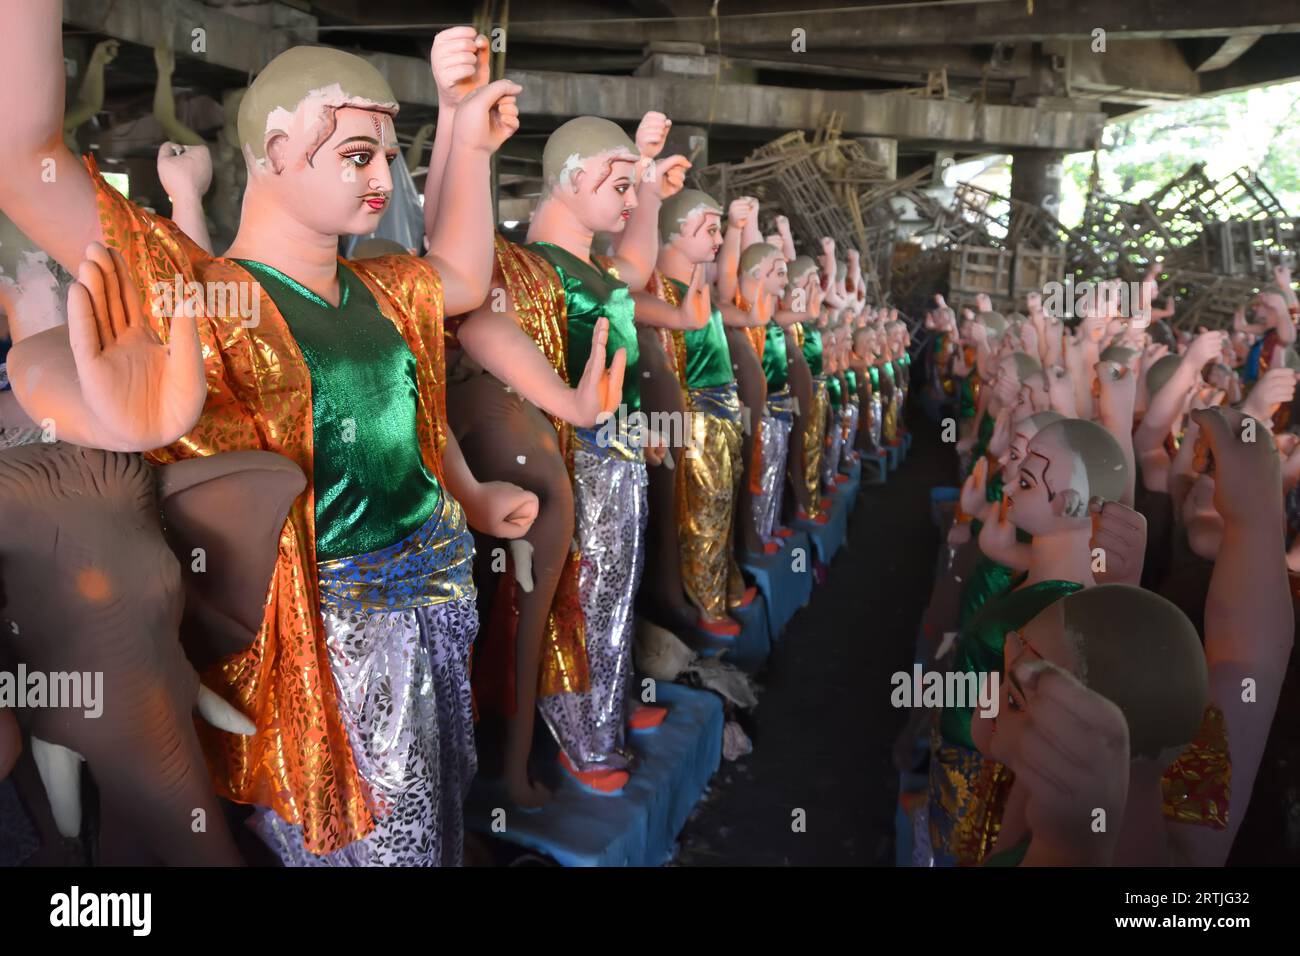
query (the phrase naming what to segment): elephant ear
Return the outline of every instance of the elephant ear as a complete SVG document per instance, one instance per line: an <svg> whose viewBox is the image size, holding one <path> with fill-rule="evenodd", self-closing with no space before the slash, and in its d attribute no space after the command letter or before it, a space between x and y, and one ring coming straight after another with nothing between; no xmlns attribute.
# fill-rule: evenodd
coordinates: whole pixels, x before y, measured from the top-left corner
<svg viewBox="0 0 1300 956"><path fill-rule="evenodd" d="M307 487L303 471L286 457L267 451L236 451L183 461L158 467L159 492L167 539L180 561L187 594L181 639L192 662L200 671L217 661L247 649L262 624L264 605L278 553L279 539L292 502Z"/></svg>

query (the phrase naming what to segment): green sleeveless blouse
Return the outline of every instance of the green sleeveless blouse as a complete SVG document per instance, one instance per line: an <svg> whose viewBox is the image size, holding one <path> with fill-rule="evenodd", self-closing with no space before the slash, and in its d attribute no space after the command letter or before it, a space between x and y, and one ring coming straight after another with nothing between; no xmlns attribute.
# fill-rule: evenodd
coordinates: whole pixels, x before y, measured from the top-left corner
<svg viewBox="0 0 1300 956"><path fill-rule="evenodd" d="M822 364L823 346L820 329L806 325L804 338L803 349L804 356L812 376L818 376L822 374Z"/></svg>
<svg viewBox="0 0 1300 956"><path fill-rule="evenodd" d="M839 408L843 402L842 389L842 383L839 375L835 374L827 376L827 386L829 402L832 408Z"/></svg>
<svg viewBox="0 0 1300 956"><path fill-rule="evenodd" d="M766 329L766 341L762 361L769 393L784 389L788 382L788 357L784 330L773 320L769 320Z"/></svg>
<svg viewBox="0 0 1300 956"><path fill-rule="evenodd" d="M1002 674L1005 638L1008 631L1022 628L1043 610L1060 599L1082 589L1082 585L1070 581L1049 580L1008 592L987 602L962 628L956 643L952 668L956 672L994 672ZM940 728L945 740L972 749L971 726L974 707L943 709L940 719ZM1016 585L1025 580L1027 573L1016 578Z"/></svg>
<svg viewBox="0 0 1300 956"><path fill-rule="evenodd" d="M606 355L607 368L619 348L626 348L627 364L623 384L622 400L629 414L640 409L640 388L639 353L634 319L635 305L627 284L590 262L585 262L559 246L543 241L535 241L526 247L550 262L560 279L566 296L567 330L567 365L571 372L579 377L589 358L595 324L602 315L610 321Z"/></svg>
<svg viewBox="0 0 1300 956"><path fill-rule="evenodd" d="M694 389L719 387L734 382L734 375L720 309L713 308L709 321L703 328L684 332L683 337L686 347L687 356L686 387ZM670 278L680 296L684 296L688 288L687 284Z"/></svg>
<svg viewBox="0 0 1300 956"><path fill-rule="evenodd" d="M415 359L398 329L383 315L369 289L347 266L339 265L340 303L337 309L288 276L263 263L235 259L253 275L282 314L306 362L311 380L316 553L322 560L370 553L401 541L422 526L436 512L442 491L435 477L425 468L418 437L418 385Z"/></svg>

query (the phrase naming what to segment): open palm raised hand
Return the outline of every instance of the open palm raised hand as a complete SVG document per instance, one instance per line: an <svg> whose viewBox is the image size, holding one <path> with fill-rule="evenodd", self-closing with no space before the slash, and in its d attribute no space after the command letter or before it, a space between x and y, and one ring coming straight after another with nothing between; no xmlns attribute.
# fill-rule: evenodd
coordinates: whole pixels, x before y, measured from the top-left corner
<svg viewBox="0 0 1300 956"><path fill-rule="evenodd" d="M105 429L103 448L140 452L169 445L189 432L199 420L206 396L206 384L196 318L180 306L170 320L168 342L162 343L143 318L139 292L120 253L92 242L68 295L69 338L84 402Z"/></svg>

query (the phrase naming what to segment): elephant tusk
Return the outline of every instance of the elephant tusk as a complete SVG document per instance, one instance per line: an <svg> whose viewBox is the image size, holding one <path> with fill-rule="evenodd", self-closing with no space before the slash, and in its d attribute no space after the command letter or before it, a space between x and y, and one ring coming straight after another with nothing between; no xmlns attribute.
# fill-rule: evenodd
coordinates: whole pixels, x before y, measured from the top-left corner
<svg viewBox="0 0 1300 956"><path fill-rule="evenodd" d="M509 540L510 548L515 567L515 575L518 582L526 593L531 593L534 587L532 568L533 544L522 538Z"/></svg>
<svg viewBox="0 0 1300 956"><path fill-rule="evenodd" d="M78 753L62 746L31 737L32 755L48 797L53 818L60 834L66 838L76 838L80 835L82 813L80 770L84 758Z"/></svg>
<svg viewBox="0 0 1300 956"><path fill-rule="evenodd" d="M212 690L200 684L196 705L200 715L210 724L219 729L232 733L245 736L253 736L256 732L255 724Z"/></svg>

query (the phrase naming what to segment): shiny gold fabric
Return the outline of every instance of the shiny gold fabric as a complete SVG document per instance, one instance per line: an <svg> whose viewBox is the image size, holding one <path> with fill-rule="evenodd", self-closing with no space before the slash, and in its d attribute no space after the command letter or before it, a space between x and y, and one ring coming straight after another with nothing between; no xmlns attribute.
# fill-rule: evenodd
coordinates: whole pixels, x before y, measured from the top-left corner
<svg viewBox="0 0 1300 956"><path fill-rule="evenodd" d="M814 518L821 514L821 497L820 476L824 445L828 402L827 387L825 378L814 378L811 402L806 416L803 437L803 471L804 481L810 497L809 516Z"/></svg>
<svg viewBox="0 0 1300 956"><path fill-rule="evenodd" d="M882 426L882 436L884 441L889 444L895 444L898 438L897 419L898 392L896 388L889 398L883 403L882 412L883 419Z"/></svg>
<svg viewBox="0 0 1300 956"><path fill-rule="evenodd" d="M732 526L743 470L740 407L734 386L720 389L688 391L692 452L682 457L682 468L685 474L683 507L679 512L679 546L684 587L690 599L708 621L724 620L740 574L735 564ZM723 394L733 414L728 418L713 413L712 403L702 400L701 391Z"/></svg>
<svg viewBox="0 0 1300 956"><path fill-rule="evenodd" d="M1231 762L1225 716L1215 705L1209 705L1194 739L1162 776L1163 812L1165 817L1178 822L1220 829L1227 829L1231 776Z"/></svg>
<svg viewBox="0 0 1300 956"><path fill-rule="evenodd" d="M563 380L571 384L567 370L566 301L558 276L546 261L528 249L510 242L498 234L495 239L497 269L509 292L521 328L532 338ZM574 545L561 575L547 620L541 652L537 692L540 696L584 692L590 687L584 621L578 598L578 579L582 556ZM560 449L572 478L573 472L573 430L571 425L558 418L548 416L556 431Z"/></svg>
<svg viewBox="0 0 1300 956"><path fill-rule="evenodd" d="M762 417L761 410L754 410L758 413L751 413L752 445L749 468L749 490L751 494L761 495L763 490L761 485L762 467ZM766 341L766 329L762 327L750 327L743 330L758 358L760 366ZM747 301L737 288L733 301L738 308L747 313L752 310L752 304Z"/></svg>
<svg viewBox="0 0 1300 956"><path fill-rule="evenodd" d="M257 449L280 453L300 466L310 484L293 503L281 534L262 624L249 649L215 664L203 676L204 682L249 716L258 729L250 738L219 732L199 722L198 729L220 796L271 808L287 821L302 826L306 848L319 855L337 850L368 834L375 821L340 718L319 612L315 556L311 392L309 371L288 327L268 295L260 293L260 322L246 329L240 315L210 315L198 322L209 397L194 430L172 445L149 453L149 460L160 464L227 451ZM445 442L442 288L437 274L426 261L411 256L391 256L348 264L372 292L383 313L401 332L417 361L420 454L441 483L441 455ZM252 283L251 275L232 261L210 257L170 221L135 206L102 179L93 158L86 159L95 187L104 241L121 252L141 292L143 314L163 341L168 337L168 318L154 315L149 302L155 283Z"/></svg>
<svg viewBox="0 0 1300 956"><path fill-rule="evenodd" d="M994 760L980 759L976 753L944 743L935 726L931 747L939 749L941 775L939 793L947 819L953 821L951 834L935 833L934 821L942 815L932 814L931 845L945 847L955 858L958 865L978 865L993 849L1014 778L1012 771ZM1224 714L1212 704L1208 705L1196 737L1162 775L1163 817L1176 822L1222 829L1227 827L1231 765Z"/></svg>
<svg viewBox="0 0 1300 956"><path fill-rule="evenodd" d="M937 793L943 813L930 813L931 845L953 859L956 865L978 865L991 852L999 834L1003 810L1015 776L1006 766L991 759L982 759L977 752L945 743L935 721L932 731L931 749L938 757L939 772ZM940 821L951 823L951 833L940 832Z"/></svg>
<svg viewBox="0 0 1300 956"><path fill-rule="evenodd" d="M681 330L665 329L657 329L665 352L683 390L687 389L688 371L687 346L685 336ZM678 288L662 272L655 270L646 290L674 307L680 306L681 298Z"/></svg>

